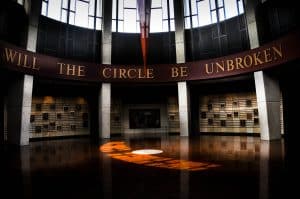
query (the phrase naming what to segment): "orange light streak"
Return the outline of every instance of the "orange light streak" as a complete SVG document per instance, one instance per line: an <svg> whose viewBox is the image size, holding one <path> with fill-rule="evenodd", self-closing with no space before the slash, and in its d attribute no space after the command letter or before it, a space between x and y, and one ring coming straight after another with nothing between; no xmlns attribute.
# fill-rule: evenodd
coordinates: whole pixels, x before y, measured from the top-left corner
<svg viewBox="0 0 300 199"><path fill-rule="evenodd" d="M146 166L170 169L184 170L193 171L207 170L207 169L219 167L220 165L207 162L197 162L185 160L176 159L167 157L156 156L152 155L144 155L132 154L131 152L131 148L126 145L125 142L119 141L112 141L114 142L109 142L99 147L99 150L104 153L108 154L111 158L127 162Z"/></svg>

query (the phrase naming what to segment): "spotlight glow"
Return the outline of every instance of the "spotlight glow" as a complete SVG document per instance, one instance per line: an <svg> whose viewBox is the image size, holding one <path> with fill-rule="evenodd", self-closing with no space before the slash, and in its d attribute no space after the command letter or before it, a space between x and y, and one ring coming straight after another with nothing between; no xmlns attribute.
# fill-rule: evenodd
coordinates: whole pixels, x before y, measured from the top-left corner
<svg viewBox="0 0 300 199"><path fill-rule="evenodd" d="M135 150L131 152L134 154L142 155L146 155L159 154L164 152L162 150L152 149L142 149L140 150Z"/></svg>
<svg viewBox="0 0 300 199"><path fill-rule="evenodd" d="M221 166L213 163L207 162L197 162L186 160L179 159L175 159L170 157L165 157L157 156L150 154L138 154L134 153L129 146L127 146L125 142L119 141L113 141L104 144L98 148L102 153L105 153L112 158L115 159L127 162L146 166L153 167L169 169L175 169L193 171L199 171L214 168ZM155 150L153 149L145 149L148 150Z"/></svg>

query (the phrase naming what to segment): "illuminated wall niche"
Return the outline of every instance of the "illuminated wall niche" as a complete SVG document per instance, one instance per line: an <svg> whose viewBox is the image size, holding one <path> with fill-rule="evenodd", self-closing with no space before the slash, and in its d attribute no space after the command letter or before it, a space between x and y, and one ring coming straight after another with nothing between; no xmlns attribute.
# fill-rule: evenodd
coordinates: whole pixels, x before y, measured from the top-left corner
<svg viewBox="0 0 300 199"><path fill-rule="evenodd" d="M33 96L32 100L32 104L30 122L30 137L34 138L63 136L84 135L89 134L89 114L87 101L82 97L63 97L41 96Z"/></svg>

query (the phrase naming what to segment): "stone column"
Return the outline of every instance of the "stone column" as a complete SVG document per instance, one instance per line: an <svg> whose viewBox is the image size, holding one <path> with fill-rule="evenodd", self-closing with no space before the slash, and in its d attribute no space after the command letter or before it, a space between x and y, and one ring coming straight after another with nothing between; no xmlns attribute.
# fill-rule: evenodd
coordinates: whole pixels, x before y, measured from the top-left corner
<svg viewBox="0 0 300 199"><path fill-rule="evenodd" d="M250 47L251 49L259 47L259 40L257 26L257 22L255 14L255 9L259 2L259 0L244 0L245 9L245 13L247 22L248 34L249 35Z"/></svg>
<svg viewBox="0 0 300 199"><path fill-rule="evenodd" d="M102 63L105 64L111 64L111 58L112 40L112 30L111 32L112 24L112 1L110 0L103 0L103 17L102 36L102 45L101 43L102 50L101 48L102 56Z"/></svg>
<svg viewBox="0 0 300 199"><path fill-rule="evenodd" d="M190 126L190 118L189 101L189 88L188 90L187 82L178 82L178 97L179 111L180 129L180 136L189 136Z"/></svg>
<svg viewBox="0 0 300 199"><path fill-rule="evenodd" d="M281 138L280 119L280 89L279 84L277 79L269 75L262 71L254 72L257 101L258 106L259 118L261 137L262 140L272 140Z"/></svg>
<svg viewBox="0 0 300 199"><path fill-rule="evenodd" d="M185 45L184 24L184 11L183 2L184 1L180 0L178 1L174 1L174 6L175 28L175 34L176 56L176 63L185 63L186 59L185 54ZM188 89L187 82L178 82L177 87L178 85L178 99L179 109L180 131L180 135L183 136L188 136L189 134L189 127L190 123L189 118L189 93Z"/></svg>
<svg viewBox="0 0 300 199"><path fill-rule="evenodd" d="M99 125L100 133L99 137L102 138L110 138L110 127L111 121L110 123L111 105L111 84L109 83L102 83L102 85L99 98Z"/></svg>
<svg viewBox="0 0 300 199"><path fill-rule="evenodd" d="M28 35L27 38L27 50L34 52L36 52L37 40L38 28L39 20L40 12L41 14L42 1L38 0L33 0L29 1L24 1L30 3L25 3L25 9L29 17Z"/></svg>
<svg viewBox="0 0 300 199"><path fill-rule="evenodd" d="M31 108L32 96L33 80L33 76L27 75L23 75L14 81L10 87L8 94L7 107L7 114L8 122L7 126L8 130L8 143L12 144L21 145L28 145L29 143L30 120Z"/></svg>
<svg viewBox="0 0 300 199"><path fill-rule="evenodd" d="M176 57L176 63L185 63L186 59L185 54L185 43L184 24L184 13L183 0L177 0L179 1L174 1L174 9L175 27L175 31Z"/></svg>
<svg viewBox="0 0 300 199"><path fill-rule="evenodd" d="M20 145L29 145L30 122L31 108L32 98L33 80L33 76L25 74L17 78L12 84L8 94L8 104L7 108L8 114L8 143ZM29 18L28 34L27 39L27 50L34 52L36 52L37 39L38 27L38 23L41 10L41 1L37 0L32 0L30 1L26 1L25 8Z"/></svg>
<svg viewBox="0 0 300 199"><path fill-rule="evenodd" d="M102 138L110 138L110 130L111 132L110 125L111 103L111 84L109 83L102 83L99 99L99 126L100 132L99 137ZM112 25L112 1L108 0L103 0L103 17L102 40L101 48L102 56L102 63L105 64L111 64L111 59L112 37L112 33L111 29Z"/></svg>
<svg viewBox="0 0 300 199"><path fill-rule="evenodd" d="M280 89L278 80L275 78L270 76L263 71L259 71L254 73L257 101L258 107L261 137L262 140L271 140L280 138ZM252 49L259 47L259 37L257 29L257 22L255 14L255 9L258 4L264 2L263 0L244 0L245 6L245 12L247 20L248 34L249 35L250 47Z"/></svg>

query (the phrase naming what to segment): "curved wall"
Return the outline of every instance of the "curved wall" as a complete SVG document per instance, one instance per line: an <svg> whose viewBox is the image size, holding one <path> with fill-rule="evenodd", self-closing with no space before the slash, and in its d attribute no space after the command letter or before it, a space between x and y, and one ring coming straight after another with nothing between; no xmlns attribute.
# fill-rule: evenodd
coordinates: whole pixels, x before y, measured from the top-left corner
<svg viewBox="0 0 300 199"><path fill-rule="evenodd" d="M101 31L97 31L78 27L53 20L40 15L38 38L37 45L37 52L54 56L92 62L101 63ZM198 28L185 30L186 50L186 61L193 61L219 57L242 51L249 49L249 42L244 14L222 22ZM143 64L140 43L140 35L136 33L124 33L112 32L112 64ZM175 32L168 32L166 33L151 33L149 37L148 64L171 64L176 63L175 36Z"/></svg>
<svg viewBox="0 0 300 199"><path fill-rule="evenodd" d="M39 23L37 43L37 52L40 53L63 58L67 58L76 60L85 61L96 63L101 63L101 36L102 32L100 31L83 28L60 22L40 15L39 19Z"/></svg>
<svg viewBox="0 0 300 199"><path fill-rule="evenodd" d="M260 44L264 44L271 41L275 40L293 30L298 29L300 22L300 13L297 5L294 6L295 2L288 1L284 3L279 0L273 0L271 1L266 1L263 3L258 5L256 9L256 15L258 32Z"/></svg>
<svg viewBox="0 0 300 199"><path fill-rule="evenodd" d="M140 34L132 33L112 33L112 64L136 64L141 65L143 64L142 55L140 44ZM152 33L149 35L148 58L148 64L172 64L176 63L175 37L175 32L168 32L166 33Z"/></svg>
<svg viewBox="0 0 300 199"><path fill-rule="evenodd" d="M185 30L186 52L186 61L193 61L213 58L227 55L250 49L250 47L247 29L245 16L244 14L236 17L231 18L224 21L209 25L198 28L189 29Z"/></svg>
<svg viewBox="0 0 300 199"><path fill-rule="evenodd" d="M219 58L178 64L150 65L145 70L142 66L136 65L108 65L80 62L42 55L23 50L6 43L1 44L1 62L3 67L13 70L38 76L73 80L88 81L113 82L171 82L193 80L198 80L220 78L234 76L248 73L273 67L298 59L300 56L300 44L299 37L300 31L296 31L282 38L262 46L258 48Z"/></svg>
<svg viewBox="0 0 300 199"><path fill-rule="evenodd" d="M247 20L245 14L243 14L224 21L202 27L185 30L185 53L187 62L215 58L251 49L250 45L247 27ZM40 15L39 29L37 45L37 52L63 58L68 58L83 61L101 63L101 31L91 30L70 25L50 19ZM260 44L264 44L279 38L299 26L299 15L296 8L290 5L283 5L278 1L267 1L256 6L256 14ZM112 54L111 60L112 64L128 64L143 65L139 38L139 34L133 33L118 33L112 32ZM171 64L176 63L175 38L175 32L169 32L167 33L151 33L149 39L149 45L148 64Z"/></svg>

